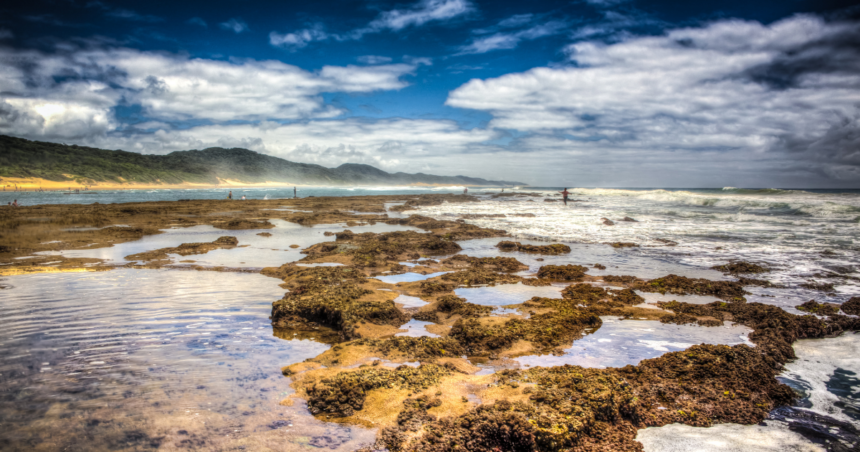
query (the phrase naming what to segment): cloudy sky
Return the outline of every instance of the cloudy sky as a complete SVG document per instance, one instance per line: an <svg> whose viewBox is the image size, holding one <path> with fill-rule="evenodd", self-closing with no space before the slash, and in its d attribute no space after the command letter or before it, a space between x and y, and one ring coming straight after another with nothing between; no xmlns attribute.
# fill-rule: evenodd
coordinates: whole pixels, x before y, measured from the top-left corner
<svg viewBox="0 0 860 452"><path fill-rule="evenodd" d="M860 187L860 8L856 2L836 0L710 1L579 0L575 1L423 0L201 2L32 0L6 3L0 9L0 133L37 140L157 154L210 147L242 147L295 161L335 166L348 162L371 164L385 170L469 176L524 181L539 186L670 187Z"/></svg>

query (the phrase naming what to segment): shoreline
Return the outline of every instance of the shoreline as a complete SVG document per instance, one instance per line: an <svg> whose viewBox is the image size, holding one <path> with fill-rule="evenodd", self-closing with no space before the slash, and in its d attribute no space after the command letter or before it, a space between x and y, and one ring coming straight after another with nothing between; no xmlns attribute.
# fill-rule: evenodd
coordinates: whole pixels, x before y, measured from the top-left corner
<svg viewBox="0 0 860 452"><path fill-rule="evenodd" d="M2 177L0 181L0 191L15 192L11 187L17 186L19 191L31 192L43 190L52 191L83 190L86 186L90 191L103 190L176 190L211 189L274 188L311 187L330 187L357 188L386 186L383 184L347 185L320 185L298 184L279 182L261 182L253 183L234 180L222 180L217 184L192 183L170 184L146 183L135 183L95 182L91 184L82 184L76 181L54 181L38 178ZM479 187L494 188L498 186L487 185L437 184L415 183L403 185L391 185L391 187L426 187L430 188L443 187ZM519 186L523 188L528 186Z"/></svg>
<svg viewBox="0 0 860 452"><path fill-rule="evenodd" d="M466 224L465 218L437 219L407 213L413 209L450 203L481 203L479 197L449 194L422 194L307 198L288 200L248 200L240 204L226 200L157 201L101 205L47 205L5 210L0 217L4 233L0 241L0 271L62 269L66 271L159 268L234 272L231 268L196 267L195 258L221 248L242 248L238 230L251 230L280 248L291 242L275 244L276 219L302 226L332 225L331 239L301 246L304 258L254 272L282 281L286 294L272 305L272 327L287 332L324 332L340 339L333 348L299 363L279 363L294 392L280 400L283 407L302 400L318 420L380 429L378 448L421 450L443 440L451 451L463 444L474 444L471 450L488 451L501 447L495 436L513 432L522 449L560 450L638 450L637 430L676 423L702 427L721 423L757 424L776 407L791 406L793 392L774 378L785 363L795 359L790 344L800 338L815 338L860 328L860 320L838 314L825 319L787 313L777 306L746 302L744 287L767 282L750 278L718 281L672 275L651 279L615 274L596 276L568 246L509 243L507 231ZM495 366L492 374L482 374L473 357L490 364L524 355L560 354L591 330L601 328L604 316L715 328L729 321L749 327L754 345L697 345L624 367L559 366L510 369ZM222 237L212 242L188 243L127 256L141 262L114 266L101 259L43 255L30 259L15 259L42 251L77 250L108 247L162 233L165 228L212 225ZM513 284L531 286L567 285L558 298L537 297L506 306L504 314L459 297L454 289ZM658 309L639 307L644 300L633 291L679 295L705 294L721 300L711 303L661 302ZM518 249L495 257L470 257L457 242L491 238L499 250ZM426 331L438 337L397 336L410 319L427 322ZM352 232L347 229L380 223L415 228L390 232ZM385 282L376 277L410 272L434 276L418 281ZM521 275L527 257L540 255L539 271ZM426 305L411 308L397 303L399 294L421 299ZM745 265L725 271L754 274L769 271ZM565 257L564 265L548 265L550 256ZM407 199L403 205L386 208L385 203ZM176 260L194 265L179 269ZM839 309L815 304L810 309ZM440 440L432 432L450 432ZM271 210L289 203L288 210Z"/></svg>

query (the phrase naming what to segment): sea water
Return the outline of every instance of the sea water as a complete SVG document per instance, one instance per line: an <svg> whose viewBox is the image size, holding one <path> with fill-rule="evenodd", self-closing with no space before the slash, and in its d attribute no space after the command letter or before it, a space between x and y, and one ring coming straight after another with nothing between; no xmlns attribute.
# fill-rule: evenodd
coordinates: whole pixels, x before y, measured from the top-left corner
<svg viewBox="0 0 860 452"><path fill-rule="evenodd" d="M346 451L373 440L376 431L315 421L299 398L292 407L279 404L292 392L279 368L318 355L336 338L325 331L305 333L272 329L268 319L271 303L284 295L278 280L255 274L172 270L119 269L105 272L13 276L0 280L0 387L0 439L5 450L60 449L114 450L123 448L254 449L291 450L323 446ZM522 275L532 275L541 265L574 263L587 266L589 275L627 274L646 279L672 274L713 279L731 279L709 267L738 259L768 265L773 272L752 276L778 283L782 288L748 287L747 300L777 305L796 314L795 306L810 299L840 303L860 293L859 192L776 190L637 190L571 189L575 201L565 207L555 189L528 189L539 196L492 198L500 189L471 189L483 202L426 207L396 215L421 214L448 220L476 214L506 214L495 218L467 217L470 223L507 230L517 240L529 243L563 242L573 251L561 257L499 252L494 238L459 242L469 256L514 256L529 267ZM604 327L574 343L563 356L529 356L517 358L523 366L569 363L598 367L632 363L701 342L747 344L748 330L741 326L707 327L664 325L649 321L605 319ZM845 425L860 426L857 418L860 389L856 335L795 343L798 359L779 377L799 392L801 408ZM303 228L277 221L271 239L255 236L259 231L220 231L207 227L187 228L91 252L121 264L127 254L194 241L210 241L222 235L234 235L251 246L187 257L200 265L255 268L293 261L301 255L287 245L329 240L321 231L338 227ZM758 426L720 425L705 429L675 425L639 431L647 451L698 450L825 450L798 431L785 416ZM12 194L26 203L113 202L224 198L226 190L111 191L76 199L52 193ZM552 293L532 294L537 288L500 285L457 291L471 301L497 306L524 301L534 295L557 296L558 287L541 288ZM316 188L299 190L302 196L401 195L463 191L460 187L434 190L384 187L373 189ZM234 196L292 198L292 189L234 189ZM672 300L706 303L711 297L695 298L648 294L648 302ZM833 292L815 291L798 286L809 281L833 283ZM425 323L414 322L400 334L426 335ZM638 247L616 249L605 243L634 242ZM824 421L820 427L831 432L839 429ZM605 226L602 217L616 222Z"/></svg>

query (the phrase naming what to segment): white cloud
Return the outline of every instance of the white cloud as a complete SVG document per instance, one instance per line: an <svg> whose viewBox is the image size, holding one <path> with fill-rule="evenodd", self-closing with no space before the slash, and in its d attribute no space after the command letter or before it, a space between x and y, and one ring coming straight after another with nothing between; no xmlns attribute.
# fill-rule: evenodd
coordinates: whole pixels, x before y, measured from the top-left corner
<svg viewBox="0 0 860 452"><path fill-rule="evenodd" d="M705 153L716 151L752 158L773 159L774 155L803 154L806 159L827 157L832 164L860 166L858 149L849 150L860 134L860 64L856 63L858 37L851 24L829 24L813 16L798 16L766 26L756 22L732 20L715 23L705 27L674 30L663 36L636 38L610 45L592 41L573 44L567 49L576 67L540 68L487 80L473 80L450 93L446 105L487 111L494 115L489 127L527 131L547 138L530 141L528 145L593 153L636 151L633 155L645 158L655 152ZM826 65L840 48L845 55L834 64Z"/></svg>
<svg viewBox="0 0 860 452"><path fill-rule="evenodd" d="M193 17L187 21L188 24L201 26L205 28L208 27L208 26L207 22L203 19L199 17Z"/></svg>
<svg viewBox="0 0 860 452"><path fill-rule="evenodd" d="M391 62L392 58L384 56L370 55L366 55L357 57L357 61L363 64L374 65L379 64L383 64Z"/></svg>
<svg viewBox="0 0 860 452"><path fill-rule="evenodd" d="M222 28L226 30L232 31L237 34L250 30L248 26L242 19L238 18L232 18L218 25Z"/></svg>
<svg viewBox="0 0 860 452"><path fill-rule="evenodd" d="M342 40L342 37L327 33L322 24L315 24L310 28L296 31L292 33L281 34L274 31L270 33L269 37L271 46L284 47L293 50L299 49L307 46L310 42L319 41L324 41L330 39Z"/></svg>
<svg viewBox="0 0 860 452"><path fill-rule="evenodd" d="M533 18L534 14L518 14L510 17L499 22L498 26L505 28L510 28L522 26L527 24L531 22Z"/></svg>
<svg viewBox="0 0 860 452"><path fill-rule="evenodd" d="M389 29L397 31L412 26L420 26L428 22L447 20L473 11L473 5L467 0L422 0L411 8L403 10L393 10L384 12L376 19L369 24L368 29L375 30Z"/></svg>
<svg viewBox="0 0 860 452"><path fill-rule="evenodd" d="M495 50L506 49L514 49L521 41L528 40L532 40L560 33L566 26L563 22L551 21L546 23L535 25L526 29L514 32L500 32L487 36L474 39L470 44L461 47L458 55L484 53Z"/></svg>
<svg viewBox="0 0 860 452"><path fill-rule="evenodd" d="M114 7L97 0L95 1L90 1L85 5L89 8L94 8L102 11L107 16L115 18L141 22L162 22L164 19L155 15L143 14L127 9Z"/></svg>
<svg viewBox="0 0 860 452"><path fill-rule="evenodd" d="M203 126L182 130L159 130L154 133L134 133L130 135L92 137L89 144L112 149L121 148L126 150L150 153L166 153L183 149L202 149L208 147L242 147L288 159L334 166L347 162L367 163L389 168L408 170L415 161L426 158L445 158L452 153L465 153L472 147L498 136L497 132L484 129L462 130L454 121L436 120L392 119L369 122L353 119L340 120L321 120L281 125L269 122L255 124Z"/></svg>
<svg viewBox="0 0 860 452"><path fill-rule="evenodd" d="M360 40L365 34L376 33L386 30L398 31L411 26L420 26L432 21L445 21L469 13L474 9L471 3L467 0L422 0L409 9L385 11L365 27L353 30L347 33L339 34L326 32L324 25L319 23L314 24L307 28L288 33L270 32L270 45L287 48L294 51L307 46L310 42L332 40L339 41Z"/></svg>
<svg viewBox="0 0 860 452"><path fill-rule="evenodd" d="M199 120L219 121L280 119L325 118L340 115L340 110L325 104L320 94L326 92L367 92L399 89L407 85L400 77L413 71L414 65L398 64L367 66L325 66L315 73L276 61L239 60L231 62L190 58L178 55L125 49L79 50L55 54L0 49L0 99L3 103L0 115L0 128L6 133L39 137L99 135L116 128L111 110L122 102L141 105L146 115L155 120ZM93 117L89 122L81 119L88 114Z"/></svg>

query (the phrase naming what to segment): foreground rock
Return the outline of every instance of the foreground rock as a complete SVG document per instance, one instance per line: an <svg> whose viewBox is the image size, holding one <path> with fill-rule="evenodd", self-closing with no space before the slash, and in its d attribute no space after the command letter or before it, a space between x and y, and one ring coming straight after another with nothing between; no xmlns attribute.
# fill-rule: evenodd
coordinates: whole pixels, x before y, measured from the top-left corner
<svg viewBox="0 0 860 452"><path fill-rule="evenodd" d="M561 244L541 245L535 245L523 244L519 242L507 241L502 241L496 245L500 250L508 252L518 251L520 252L541 254L548 255L558 255L572 252L569 246Z"/></svg>

